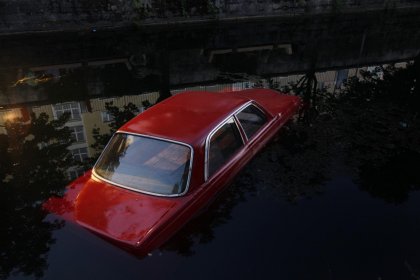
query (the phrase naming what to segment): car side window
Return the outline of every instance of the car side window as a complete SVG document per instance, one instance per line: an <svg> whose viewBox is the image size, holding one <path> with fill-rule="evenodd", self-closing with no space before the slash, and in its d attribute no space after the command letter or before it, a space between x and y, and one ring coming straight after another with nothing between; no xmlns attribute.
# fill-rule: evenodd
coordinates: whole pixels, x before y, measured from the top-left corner
<svg viewBox="0 0 420 280"><path fill-rule="evenodd" d="M267 119L264 113L259 109L255 106L251 104L236 115L248 139L250 139L267 121Z"/></svg>
<svg viewBox="0 0 420 280"><path fill-rule="evenodd" d="M237 126L233 118L231 118L223 125L211 136L209 144L208 157L208 177L210 177L226 163L244 144L241 136Z"/></svg>

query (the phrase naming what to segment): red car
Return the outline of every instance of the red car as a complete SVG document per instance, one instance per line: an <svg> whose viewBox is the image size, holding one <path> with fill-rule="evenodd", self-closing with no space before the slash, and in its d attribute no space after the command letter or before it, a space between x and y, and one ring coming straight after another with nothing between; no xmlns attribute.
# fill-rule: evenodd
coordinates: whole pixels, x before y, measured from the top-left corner
<svg viewBox="0 0 420 280"><path fill-rule="evenodd" d="M144 254L160 246L214 198L270 139L277 133L284 123L293 116L300 106L299 97L284 95L272 90L264 89L252 89L238 92L217 93L201 92L188 92L176 95L154 106L122 126L113 136L92 170L70 184L63 198L50 198L44 205L47 210L60 215L83 226L96 233L140 254Z"/></svg>

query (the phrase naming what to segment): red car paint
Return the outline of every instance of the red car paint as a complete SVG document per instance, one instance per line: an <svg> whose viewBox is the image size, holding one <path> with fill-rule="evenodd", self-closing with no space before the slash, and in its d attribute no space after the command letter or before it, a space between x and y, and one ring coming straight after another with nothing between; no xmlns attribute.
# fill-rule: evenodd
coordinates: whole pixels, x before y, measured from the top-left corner
<svg viewBox="0 0 420 280"><path fill-rule="evenodd" d="M253 89L237 92L218 93L200 92L188 92L176 95L154 106L130 121L120 128L119 132L133 133L174 140L190 145L194 151L189 187L185 194L175 197L157 196L129 190L101 180L90 171L70 184L64 197L52 197L44 204L44 208L68 220L73 221L110 240L127 248L135 250L138 254L143 255L160 246L213 199L235 176L246 164L279 130L283 124L293 116L300 106L300 98L293 96L288 96L269 89ZM206 180L205 171L205 149L207 136L223 121L239 108L251 101L261 109L267 118L266 124L237 151L222 167ZM240 133L244 135L242 128Z"/></svg>

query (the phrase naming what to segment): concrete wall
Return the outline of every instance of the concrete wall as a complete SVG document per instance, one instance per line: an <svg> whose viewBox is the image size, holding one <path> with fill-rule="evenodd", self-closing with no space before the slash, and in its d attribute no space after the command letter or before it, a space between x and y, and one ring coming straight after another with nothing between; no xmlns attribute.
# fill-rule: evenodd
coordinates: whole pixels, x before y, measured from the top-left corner
<svg viewBox="0 0 420 280"><path fill-rule="evenodd" d="M337 13L341 12L390 9L408 7L420 7L420 0L125 0L40 0L36 1L30 0L0 0L0 34L37 31L84 30L94 31L100 29L130 26L134 22L142 24L164 24L181 21L187 21L191 23L197 20L230 19L239 17L280 16L321 13Z"/></svg>

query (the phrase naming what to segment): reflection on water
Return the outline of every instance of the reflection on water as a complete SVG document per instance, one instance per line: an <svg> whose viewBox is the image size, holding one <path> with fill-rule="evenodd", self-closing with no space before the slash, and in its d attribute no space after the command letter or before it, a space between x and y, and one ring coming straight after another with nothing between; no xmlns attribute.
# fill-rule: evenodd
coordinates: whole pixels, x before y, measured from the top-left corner
<svg viewBox="0 0 420 280"><path fill-rule="evenodd" d="M297 203L305 197L310 197L325 192L324 185L334 177L338 166L347 165L346 169L354 168L354 179L360 183L360 188L388 202L402 203L408 199L410 192L420 187L416 166L420 156L418 107L413 104L418 99L412 94L415 89L415 66L411 63L402 63L398 69L392 66L382 68L347 69L344 79L341 70L312 74L313 83L303 83L306 75L295 75L227 84L214 87L218 90L233 90L248 87L268 86L302 95L308 94L309 104L303 107L303 120L288 124L281 132L278 140L269 145L247 168L233 185L224 192L205 212L189 223L159 250L164 251L173 251L184 256L193 256L198 244L209 244L215 237L215 230L229 221L235 208L250 195L278 197ZM47 266L46 255L54 242L51 231L62 227L61 223L44 221L45 214L39 210L40 204L53 193L60 193L69 177L90 166L89 156L95 156L95 148L99 151L114 130L142 110L132 102L146 106L157 101L158 93L106 99L93 99L83 102L71 102L31 107L34 112L27 120L23 118L26 107L22 106L17 110L9 109L3 110L3 133L1 137L2 179L2 211L6 217L14 217L5 223L10 225L7 232L2 237L2 254L7 262L2 263L2 277L6 278L13 271L41 277ZM38 234L30 251L31 255L26 254L28 243L23 242L36 230ZM45 114L48 110L53 112L52 120ZM395 88L399 89L398 96L394 92ZM322 87L314 87L314 81ZM18 244L26 244L20 250ZM17 174L28 174L23 177ZM389 103L396 98L396 102Z"/></svg>
<svg viewBox="0 0 420 280"><path fill-rule="evenodd" d="M198 244L206 244L212 241L215 236L214 232L215 228L228 222L231 218L232 211L237 204L245 200L245 196L256 191L252 181L252 176L248 169L240 175L238 180L218 197L216 198L214 202L201 212L200 215L183 227L178 233L162 246L161 250L166 251L174 251L183 256L190 256L194 255L194 247Z"/></svg>
<svg viewBox="0 0 420 280"><path fill-rule="evenodd" d="M311 114L309 119L304 119L300 122L291 123L282 129L278 140L267 147L247 168L231 187L203 214L184 228L161 249L174 250L184 255L192 255L197 244L207 243L213 239L215 228L225 223L231 216L235 205L251 194L256 195L283 198L298 204L304 197L311 197L325 192L324 185L342 172L350 173L360 185L360 189L391 203L402 203L408 200L411 192L420 189L420 184L417 168L420 154L418 108L417 97L412 95L416 83L415 66L411 62L398 69L393 66L373 68L362 72L358 78L353 77L339 88L327 88L315 89L309 84L311 92L317 96L310 96L316 106L316 114ZM289 89L299 90L300 78L291 83ZM390 106L389 102L397 96L398 100ZM398 96L393 92L395 88L399 89ZM355 91L365 94L351 94ZM271 80L270 85L275 85ZM322 82L322 78L316 82Z"/></svg>
<svg viewBox="0 0 420 280"><path fill-rule="evenodd" d="M46 256L53 241L51 231L60 227L60 223L51 223L43 221L45 214L41 210L41 203L50 196L60 192L67 180L63 175L67 168L75 164L67 147L71 144L69 128L62 126L68 120L68 115L64 115L56 120L50 120L46 114L35 115L31 114L28 120L22 118L18 119L7 120L4 126L5 134L0 134L0 156L1 160L0 177L1 186L0 191L0 207L3 229L0 233L0 252L1 258L0 277L5 278L12 272L19 271L28 275L42 276L43 270L47 268Z"/></svg>
<svg viewBox="0 0 420 280"><path fill-rule="evenodd" d="M420 154L416 151L406 151L402 150L399 154L384 161L378 164L370 164L364 163L364 165L360 166L360 172L361 188L367 191L373 196L381 198L390 203L403 203L408 200L411 192L420 189L420 175L417 168L420 161Z"/></svg>
<svg viewBox="0 0 420 280"><path fill-rule="evenodd" d="M132 266L120 263L118 267L130 271L140 265L146 274L154 267L184 262L176 255L189 256L190 262L208 263L215 258L201 260L202 255L216 257L208 251L235 249L225 255L244 261L242 254L251 260L256 270L262 262L278 269L283 263L288 265L290 274L285 273L286 279L306 278L301 271L314 269L327 278L336 273L378 279L380 273L355 261L361 255L378 255L368 249L383 250L383 262L372 267L387 267L395 261L385 252L388 247L394 255L403 259L397 278L406 280L419 270L418 237L420 230L413 222L418 220L418 192L420 181L417 170L420 155L419 82L417 16L395 14L392 18L394 25L387 21L377 22L375 16L358 17L347 15L342 18L320 17L312 21L301 19L218 28L213 26L197 30L177 30L170 34L148 32L122 35L98 34L81 41L62 38L38 38L33 41L33 53L28 51L24 38L10 38L0 47L7 55L0 59L0 208L4 231L0 231L0 278L27 276L54 278L57 267L69 264L61 251L67 242L77 242L72 236L62 237L69 225L45 219L40 204L53 194L60 194L67 182L83 173L117 128L131 118L168 95L186 90L232 91L255 87L270 87L302 96L305 104L297 120L284 127L276 140L251 162L232 186L219 196L212 205L187 225L160 249L161 259L150 258L140 261L124 257ZM397 246L398 238L390 238L395 243L384 245L351 234L356 228L360 235L376 233L374 240L386 243L386 231L407 236L408 245ZM336 252L338 261L303 263L298 259L321 252ZM237 247L235 241L222 239L240 227L246 232L236 239L249 241ZM315 225L305 214L309 204L309 212L324 218L322 225ZM347 273L343 263L353 263L363 268L361 272ZM252 277L226 268L226 275ZM272 247L274 252L265 251L253 243ZM174 269L180 277L188 273L188 269ZM394 215L403 217L399 222L385 219ZM261 255L243 254L241 250L258 251ZM290 238L290 245L282 243L278 236ZM390 61L403 61L395 66L382 66ZM373 228L361 218L366 216L378 229ZM60 47L49 52L51 40ZM398 205L407 212L400 213L393 205ZM75 270L82 264L73 259ZM321 235L323 229L329 237L327 241ZM71 275L82 277L87 276L73 271ZM348 200L340 200L340 195L349 195ZM255 218L253 208L263 217ZM99 242L89 236L89 244ZM358 252L346 247L350 243ZM113 259L116 253L112 251L108 257ZM312 244L325 244L323 249ZM341 246L348 251L335 251ZM299 225L298 218L308 224ZM208 271L209 275L216 275L217 271ZM354 200L361 205L351 205Z"/></svg>
<svg viewBox="0 0 420 280"><path fill-rule="evenodd" d="M409 192L420 188L418 177L413 169L418 163L420 148L419 141L420 137L419 102L419 90L418 86L419 68L418 57L414 63L409 63L406 68L399 69L392 66L377 69L372 72L364 72L362 81L350 80L344 92L338 113L338 117L342 124L342 129L345 137L349 139L347 148L353 162L360 174L361 186L372 194L382 198L389 202L401 203L407 200Z"/></svg>

